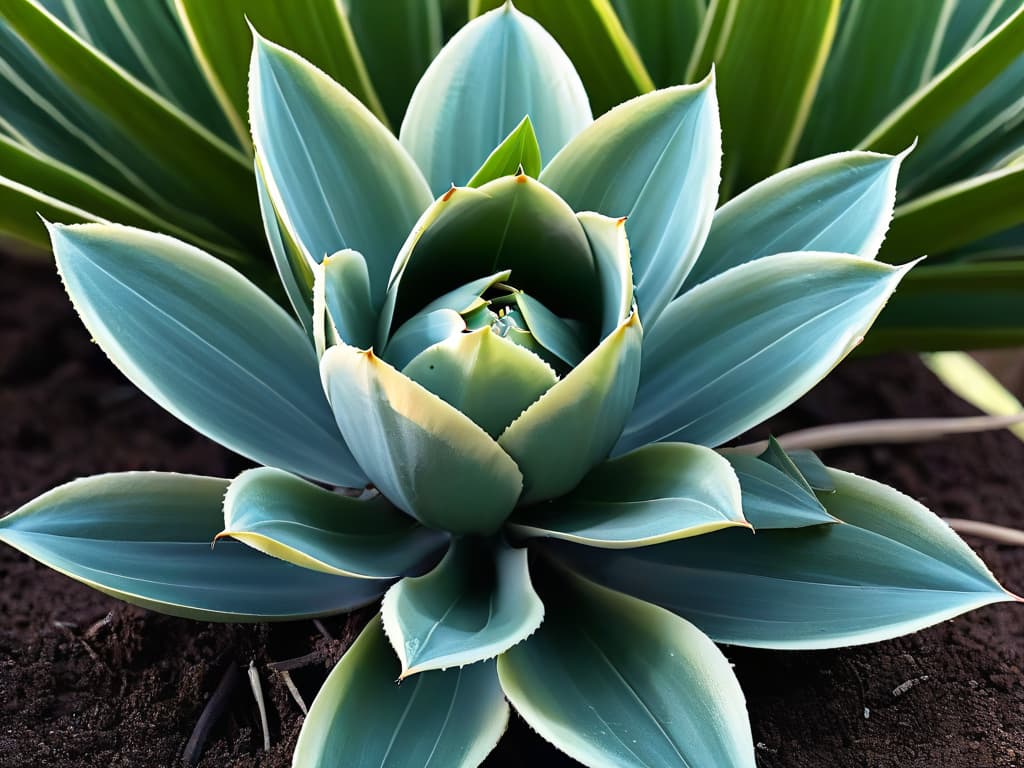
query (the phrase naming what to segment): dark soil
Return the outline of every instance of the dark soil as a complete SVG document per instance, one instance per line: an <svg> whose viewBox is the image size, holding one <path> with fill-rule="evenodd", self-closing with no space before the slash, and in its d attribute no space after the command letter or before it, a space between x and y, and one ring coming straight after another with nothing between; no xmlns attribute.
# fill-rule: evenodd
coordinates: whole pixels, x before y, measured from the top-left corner
<svg viewBox="0 0 1024 768"><path fill-rule="evenodd" d="M367 614L324 621L329 641L312 622L247 626L205 624L170 618L125 606L0 547L0 764L6 768L143 768L180 765L188 737L226 670L256 661L268 695L273 747L263 753L257 712L243 673L211 732L199 765L218 768L287 767L302 717L279 676L265 664L318 651L323 660L291 673L308 702ZM1011 604L987 608L910 637L863 648L822 652L780 653L727 648L747 695L760 765L766 768L868 767L873 768L1008 768L1024 764L1024 610ZM0 291L0 514L71 478L98 472L147 468L228 475L245 464L183 426L129 386L86 337L50 268L5 261ZM891 483L945 515L1024 526L1024 445L1006 433L959 437L931 445L834 451L825 457L830 463ZM944 391L913 357L848 362L822 386L775 422L775 432L806 424L898 415L968 415L971 409ZM488 766L571 765L517 721ZM1009 589L1024 592L1024 550L971 541Z"/></svg>

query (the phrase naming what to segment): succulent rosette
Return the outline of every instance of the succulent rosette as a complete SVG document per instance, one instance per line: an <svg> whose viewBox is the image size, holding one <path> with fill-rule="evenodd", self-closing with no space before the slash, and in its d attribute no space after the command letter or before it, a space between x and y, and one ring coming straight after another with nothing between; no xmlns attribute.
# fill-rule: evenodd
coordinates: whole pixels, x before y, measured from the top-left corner
<svg viewBox="0 0 1024 768"><path fill-rule="evenodd" d="M383 599L382 608L331 673L310 711L296 749L295 766L472 766L481 762L504 732L511 705L547 740L589 766L754 766L754 753L741 690L717 642L780 649L836 647L894 637L991 602L1013 599L944 522L898 492L772 444L759 456L719 448L803 395L857 344L907 270L873 262L892 213L900 157L853 151L810 161L761 182L716 211L722 149L714 78L641 96L593 121L583 86L564 53L540 26L507 5L472 22L453 38L423 75L396 140L356 98L296 55L257 36L250 79L250 115L264 224L292 315L229 266L173 238L113 225L51 226L53 247L68 293L97 343L138 387L194 428L263 466L228 480L161 473L120 473L78 480L47 493L0 522L0 539L95 588L156 610L208 620L257 621L326 615Z"/></svg>

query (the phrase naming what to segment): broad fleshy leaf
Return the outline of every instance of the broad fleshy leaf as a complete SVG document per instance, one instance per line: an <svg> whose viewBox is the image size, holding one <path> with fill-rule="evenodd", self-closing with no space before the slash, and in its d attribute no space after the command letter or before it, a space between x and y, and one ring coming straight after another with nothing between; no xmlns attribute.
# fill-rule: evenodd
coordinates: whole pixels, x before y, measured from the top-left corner
<svg viewBox="0 0 1024 768"><path fill-rule="evenodd" d="M537 633L498 658L498 672L503 691L519 714L545 739L587 766L638 768L645 766L754 768L755 757L744 697L727 659L708 637L690 623L662 609L602 587L560 570L541 593L549 612Z"/></svg>
<svg viewBox="0 0 1024 768"><path fill-rule="evenodd" d="M984 605L1016 599L1000 587L983 563L944 522L915 501L884 485L838 470L830 470L837 490L820 498L841 524L760 532L753 536L733 530L642 549L614 553L564 545L558 556L583 573L608 586L665 607L687 618L719 642L767 648L807 649L845 646L880 641L915 631Z"/></svg>
<svg viewBox="0 0 1024 768"><path fill-rule="evenodd" d="M329 318L332 329L342 342L365 350L373 345L376 328L376 314L373 310L370 279L365 259L356 251L347 249L326 257L317 268L317 284L314 289L316 303L322 285L325 320ZM316 330L320 331L319 322Z"/></svg>
<svg viewBox="0 0 1024 768"><path fill-rule="evenodd" d="M742 513L757 531L779 528L796 528L836 522L809 487L805 487L799 481L773 465L756 457L725 453L737 476L742 490Z"/></svg>
<svg viewBox="0 0 1024 768"><path fill-rule="evenodd" d="M674 87L643 96L616 107L576 137L543 171L540 178L578 211L592 210L613 217L625 216L638 302L645 322L652 324L678 290L702 248L716 206L721 158L721 139L713 75L696 85Z"/></svg>
<svg viewBox="0 0 1024 768"><path fill-rule="evenodd" d="M422 352L439 343L466 330L466 322L459 313L452 309L442 308L429 311L422 311L411 318L398 329L384 348L382 356L385 360L398 369L403 369Z"/></svg>
<svg viewBox="0 0 1024 768"><path fill-rule="evenodd" d="M510 529L524 537L550 537L598 547L617 549L645 546L707 533L731 526L750 526L744 518L745 509L741 508L740 483L726 460L708 448L682 443L665 443L645 447L599 465L568 495L544 504L529 507L513 516Z"/></svg>
<svg viewBox="0 0 1024 768"><path fill-rule="evenodd" d="M491 153L479 169L467 183L468 187L478 187L503 176L517 175L521 173L535 178L539 176L541 169L541 155L533 125L527 115L513 131Z"/></svg>
<svg viewBox="0 0 1024 768"><path fill-rule="evenodd" d="M425 72L414 92L400 130L401 142L422 169L435 196L452 186L465 184L499 144L528 115L534 127L542 159L547 161L592 120L588 97L571 62L552 37L537 22L518 11L509 3L468 23L444 47Z"/></svg>
<svg viewBox="0 0 1024 768"><path fill-rule="evenodd" d="M274 262L277 274L295 314L311 338L315 339L317 324L314 320L314 307L315 261L296 243L275 209L269 195L263 171L256 156L254 163L257 190L264 231Z"/></svg>
<svg viewBox="0 0 1024 768"><path fill-rule="evenodd" d="M578 365L588 352L585 340L570 324L550 311L546 306L523 291L518 291L513 298L532 337L542 347L569 366Z"/></svg>
<svg viewBox="0 0 1024 768"><path fill-rule="evenodd" d="M258 36L254 43L250 79L250 116L254 141L265 178L270 199L285 228L311 259L318 262L328 255L347 248L359 251L366 259L376 308L382 304L393 262L404 239L431 200L430 192L416 166L385 127L349 92L300 57Z"/></svg>
<svg viewBox="0 0 1024 768"><path fill-rule="evenodd" d="M822 251L854 254L871 260L877 254L891 220L896 196L897 174L904 155L890 156L864 152L846 152L815 159L773 175L734 198L716 211L705 245L681 292L731 268L772 254L803 251Z"/></svg>
<svg viewBox="0 0 1024 768"><path fill-rule="evenodd" d="M793 402L835 366L858 343L908 269L895 268L846 255L804 252L766 257L729 270L675 299L656 325L646 334L640 385L635 408L616 450L619 454L653 441L672 439L714 446L729 440Z"/></svg>
<svg viewBox="0 0 1024 768"><path fill-rule="evenodd" d="M512 422L556 383L558 379L553 369L534 353L500 336L486 327L470 332L457 334L421 352L401 372L466 415L493 438L497 438Z"/></svg>
<svg viewBox="0 0 1024 768"><path fill-rule="evenodd" d="M324 386L340 427L360 436L353 444L354 455L370 479L392 503L427 525L456 533L491 533L498 528L514 507L522 486L522 475L513 460L478 426L466 416L368 351L364 352L340 344L328 350L320 363Z"/></svg>
<svg viewBox="0 0 1024 768"><path fill-rule="evenodd" d="M44 494L0 520L0 540L55 570L121 600L172 615L208 621L252 621L289 620L348 611L372 601L385 589L387 583L322 574L277 560L234 541L210 547L223 523L221 503L229 482L223 479L153 472L128 472L78 479Z"/></svg>
<svg viewBox="0 0 1024 768"><path fill-rule="evenodd" d="M335 485L359 487L366 482L336 426L320 386L314 351L297 323L239 273L211 256L171 238L118 225L51 226L54 254L66 288L85 326L115 365L148 396L201 433L258 462Z"/></svg>
<svg viewBox="0 0 1024 768"><path fill-rule="evenodd" d="M600 114L622 102L653 89L654 85L632 41L625 30L609 0L573 0L569 2L551 2L547 0L517 0L514 6L536 20L549 32L570 58L586 87L596 114ZM505 0L470 0L470 16L501 6Z"/></svg>
<svg viewBox="0 0 1024 768"><path fill-rule="evenodd" d="M232 481L223 502L223 529L217 537L231 537L263 553L309 569L344 576L377 579L389 579L407 575L428 564L432 556L439 556L446 539L442 533L424 528L379 495L366 499L357 499L329 491L288 473L269 468L256 468L244 472Z"/></svg>
<svg viewBox="0 0 1024 768"><path fill-rule="evenodd" d="M633 405L639 373L643 332L638 315L635 311L573 370L545 393L501 434L497 442L516 462L523 477L522 504L554 498L571 490L590 469L606 457L618 438Z"/></svg>
<svg viewBox="0 0 1024 768"><path fill-rule="evenodd" d="M526 549L514 549L501 542L484 543L478 540L453 540L447 555L434 570L422 576L404 579L388 590L382 605L382 619L387 634L401 662L403 678L430 670L460 667L493 658L531 635L540 625L544 615L544 606L531 584Z"/></svg>
<svg viewBox="0 0 1024 768"><path fill-rule="evenodd" d="M444 671L428 671L399 683L400 665L384 633L379 615L371 621L335 667L317 695L304 722L293 755L293 765L303 768L335 768L342 758L348 768L370 768L393 765L416 768L476 768L497 743L507 726L509 713L492 662Z"/></svg>
<svg viewBox="0 0 1024 768"><path fill-rule="evenodd" d="M525 175L499 178L479 188L458 187L450 189L426 211L402 248L389 289L389 301L395 305L394 322L402 322L431 301L463 284L468 279L476 279L508 269L510 283L540 300L559 316L573 317L591 326L595 342L600 322L600 286L595 260L585 233L573 210L546 185Z"/></svg>
<svg viewBox="0 0 1024 768"><path fill-rule="evenodd" d="M591 212L576 214L586 234L595 259L602 295L602 308L601 337L608 336L628 314L634 304L634 279L632 269L632 256L625 228L626 218L615 219Z"/></svg>

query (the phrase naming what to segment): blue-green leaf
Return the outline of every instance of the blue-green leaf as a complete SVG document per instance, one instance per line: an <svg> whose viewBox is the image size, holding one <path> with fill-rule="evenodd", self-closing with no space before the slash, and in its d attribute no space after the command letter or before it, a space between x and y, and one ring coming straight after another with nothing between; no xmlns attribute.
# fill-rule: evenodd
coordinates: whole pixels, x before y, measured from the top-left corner
<svg viewBox="0 0 1024 768"><path fill-rule="evenodd" d="M346 768L376 768L401 765L405 768L476 768L495 746L506 728L509 712L492 663L483 663L446 671L428 671L399 683L400 665L388 643L379 616L373 618L328 677L312 705L302 727L293 756L293 765L303 768L336 768L342 759Z"/></svg>
<svg viewBox="0 0 1024 768"><path fill-rule="evenodd" d="M596 585L571 574L561 571L541 593L549 612L536 634L499 657L498 672L502 688L519 714L548 741L587 766L633 768L656 766L668 768L753 768L756 762L743 694L727 659L699 629L665 610Z"/></svg>
<svg viewBox="0 0 1024 768"><path fill-rule="evenodd" d="M601 337L609 335L628 314L634 304L634 281L632 269L632 256L625 228L626 218L615 219L592 212L578 213L577 217L587 236L594 258L602 293L602 310Z"/></svg>
<svg viewBox="0 0 1024 768"><path fill-rule="evenodd" d="M314 311L313 290L315 279L315 263L294 240L275 209L268 192L263 170L257 157L253 160L260 208L264 231L279 278L295 314L311 338L316 338L316 324L313 318Z"/></svg>
<svg viewBox="0 0 1024 768"><path fill-rule="evenodd" d="M592 120L586 93L569 59L550 35L538 23L507 4L470 22L446 44L416 87L401 127L400 140L424 172L435 195L439 195L452 185L464 185L510 132L528 115L534 127L542 158L547 161Z"/></svg>
<svg viewBox="0 0 1024 768"><path fill-rule="evenodd" d="M232 481L224 498L224 528L217 538L230 536L263 553L310 569L343 576L388 579L406 575L429 563L432 556L438 556L446 539L443 534L422 527L379 495L366 499L357 499L329 491L285 472L269 468L256 468L244 472Z"/></svg>
<svg viewBox="0 0 1024 768"><path fill-rule="evenodd" d="M466 322L458 312L452 309L442 308L429 311L421 311L400 326L384 348L381 356L397 369L403 369L419 354L432 346L466 330Z"/></svg>
<svg viewBox="0 0 1024 768"><path fill-rule="evenodd" d="M732 526L749 526L741 510L740 483L726 460L708 448L680 443L664 443L645 447L599 465L568 495L544 504L529 507L516 514L510 527L517 534L528 537L551 537L599 547L618 549L645 546L706 533Z"/></svg>
<svg viewBox="0 0 1024 768"><path fill-rule="evenodd" d="M361 467L389 501L427 525L456 533L493 533L513 509L522 487L522 476L514 461L478 426L467 417L369 352L362 352L343 344L329 348L320 364L325 388L340 427L360 436L352 448Z"/></svg>
<svg viewBox="0 0 1024 768"><path fill-rule="evenodd" d="M780 528L794 528L835 522L809 487L803 487L800 482L773 465L756 457L725 453L726 457L736 473L742 490L742 506L743 514L756 530Z"/></svg>
<svg viewBox="0 0 1024 768"><path fill-rule="evenodd" d="M608 112L575 138L543 171L540 179L563 197L577 211L593 210L612 217L626 217L638 303L645 323L652 324L680 287L699 253L708 232L717 199L721 154L721 142L714 78L710 76L697 85L670 88L634 99Z"/></svg>
<svg viewBox="0 0 1024 768"><path fill-rule="evenodd" d="M735 268L676 298L645 339L641 380L634 411L616 450L620 453L656 440L673 439L713 446L722 444L790 404L817 382L859 342L907 270L839 254L797 253L773 255Z"/></svg>
<svg viewBox="0 0 1024 768"><path fill-rule="evenodd" d="M129 472L81 478L49 491L0 520L0 540L53 569L119 599L168 614L209 621L258 621L292 619L343 612L370 602L382 592L387 583L318 573L271 558L239 543L226 542L210 548L223 523L221 503L228 486L228 480L154 472Z"/></svg>
<svg viewBox="0 0 1024 768"><path fill-rule="evenodd" d="M874 642L915 631L984 605L1016 599L1000 587L983 563L947 525L918 503L890 488L852 474L830 470L837 492L821 497L828 511L840 520L841 524L760 532L752 536L734 530L627 552L608 552L579 547L560 549L559 555L588 576L608 586L665 607L692 621L719 643L787 649L827 648Z"/></svg>
<svg viewBox="0 0 1024 768"><path fill-rule="evenodd" d="M350 247L361 252L367 261L375 307L382 305L392 265L403 241L432 197L418 169L386 128L349 92L297 55L259 37L253 48L250 93L250 115L253 135L271 201L288 232L311 259L318 262L330 254Z"/></svg>
<svg viewBox="0 0 1024 768"><path fill-rule="evenodd" d="M513 421L558 381L555 371L534 353L500 336L488 326L474 331L453 335L421 352L401 372L438 396L471 419L493 438L497 438Z"/></svg>
<svg viewBox="0 0 1024 768"><path fill-rule="evenodd" d="M511 133L490 154L480 168L466 184L470 187L478 187L488 182L503 176L516 175L521 172L535 178L539 176L542 164L540 150L532 123L527 115Z"/></svg>
<svg viewBox="0 0 1024 768"><path fill-rule="evenodd" d="M326 257L316 269L316 283L314 287L314 309L318 310L322 301L323 319L316 322L315 333L324 333L327 320L339 340L344 343L364 349L370 348L373 344L376 330L376 314L373 310L370 279L365 259L356 251L347 249ZM323 352L318 342L318 352L321 356Z"/></svg>
<svg viewBox="0 0 1024 768"><path fill-rule="evenodd" d="M588 351L585 342L571 325L556 315L542 303L523 291L518 291L513 298L533 339L545 349L569 366L576 366L586 355Z"/></svg>
<svg viewBox="0 0 1024 768"><path fill-rule="evenodd" d="M639 373L643 332L636 311L573 370L545 393L501 434L497 442L515 461L523 475L522 503L527 503L554 498L571 490L590 469L606 457L620 434L634 401Z"/></svg>
<svg viewBox="0 0 1024 768"><path fill-rule="evenodd" d="M459 667L492 658L525 639L537 629L544 615L544 606L531 585L526 549L514 549L501 542L487 543L477 540L455 539L443 560L434 570L420 577L403 579L388 591L382 605L382 618L386 632L401 662L403 678L429 670Z"/></svg>
<svg viewBox="0 0 1024 768"><path fill-rule="evenodd" d="M846 152L812 160L771 176L728 202L716 212L705 245L681 292L737 265L782 252L821 251L853 254L869 259L875 258L892 217L896 194L897 173L904 155L890 156L864 152Z"/></svg>
<svg viewBox="0 0 1024 768"><path fill-rule="evenodd" d="M362 486L365 481L334 421L320 386L314 351L297 323L239 273L205 253L168 237L119 226L90 224L75 226L52 226L51 233L57 264L68 292L86 327L107 355L132 382L164 408L205 435L254 460L334 485Z"/></svg>

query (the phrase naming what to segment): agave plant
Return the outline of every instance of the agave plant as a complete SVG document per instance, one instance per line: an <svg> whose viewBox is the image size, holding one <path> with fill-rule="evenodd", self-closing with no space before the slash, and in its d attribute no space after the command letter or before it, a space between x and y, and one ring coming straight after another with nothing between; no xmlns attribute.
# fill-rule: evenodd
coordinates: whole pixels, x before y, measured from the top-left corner
<svg viewBox="0 0 1024 768"><path fill-rule="evenodd" d="M756 185L715 212L722 150L714 77L640 96L593 120L582 81L551 35L508 5L472 21L445 46L416 87L397 139L353 95L298 55L257 37L251 63L250 116L266 232L294 317L226 263L167 235L107 224L49 225L55 256L68 293L92 336L133 383L192 427L260 464L233 480L136 471L85 478L54 489L0 521L0 539L59 571L116 597L161 611L205 620L262 621L325 615L383 599L380 611L334 668L312 706L296 746L295 766L478 765L500 739L512 707L556 747L589 766L754 766L754 752L742 692L717 642L780 649L833 647L893 638L988 603L1015 599L941 520L897 491L772 445L760 456L720 447L802 395L857 344L909 268L874 262L890 218L902 156L849 151L811 161Z"/></svg>

